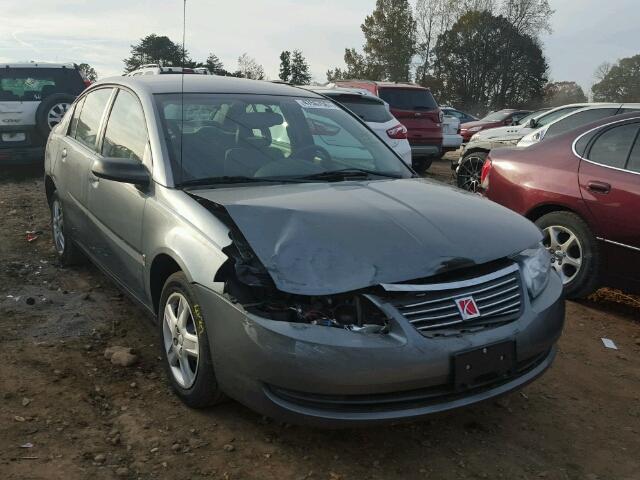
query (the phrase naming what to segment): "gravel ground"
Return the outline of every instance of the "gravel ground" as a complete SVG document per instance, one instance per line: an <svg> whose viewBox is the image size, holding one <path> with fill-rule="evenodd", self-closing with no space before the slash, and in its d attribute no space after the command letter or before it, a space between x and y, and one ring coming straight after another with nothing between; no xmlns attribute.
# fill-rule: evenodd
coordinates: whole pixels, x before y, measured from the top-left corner
<svg viewBox="0 0 640 480"><path fill-rule="evenodd" d="M0 172L0 375L0 471L3 479L157 479L400 479L640 479L640 299L603 289L589 302L567 304L567 321L556 362L549 372L523 390L503 398L413 424L352 430L324 431L282 424L261 416L234 402L198 412L184 407L170 392L159 358L158 338L149 318L91 265L66 270L57 265L49 231L49 221L40 171ZM139 360L133 367L114 366L102 354L110 346L132 347ZM437 161L426 175L450 183L449 161ZM612 338L620 350L604 349L600 337ZM26 231L43 232L34 242L26 242Z"/></svg>

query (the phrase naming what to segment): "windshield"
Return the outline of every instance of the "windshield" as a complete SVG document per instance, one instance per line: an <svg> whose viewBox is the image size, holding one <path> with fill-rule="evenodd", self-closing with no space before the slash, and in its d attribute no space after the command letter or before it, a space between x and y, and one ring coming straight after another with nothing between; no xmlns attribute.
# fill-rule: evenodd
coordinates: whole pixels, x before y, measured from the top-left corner
<svg viewBox="0 0 640 480"><path fill-rule="evenodd" d="M432 110L438 107L437 103L429 90L416 88L379 88L379 96L393 108L404 110Z"/></svg>
<svg viewBox="0 0 640 480"><path fill-rule="evenodd" d="M497 122L506 120L513 112L509 111L505 112L506 111L497 111L499 112L494 112L489 114L483 118L482 117L481 121L490 122Z"/></svg>
<svg viewBox="0 0 640 480"><path fill-rule="evenodd" d="M73 95L79 94L85 87L78 71L68 68L1 68L0 73L0 101L40 101L53 93L67 93Z"/></svg>
<svg viewBox="0 0 640 480"><path fill-rule="evenodd" d="M314 98L229 94L184 94L184 106L181 94L158 94L156 98L170 152L173 173L177 184L237 183L240 178L250 182L259 181L303 179L307 177L321 178L328 172L352 172L357 170L368 177L384 176L402 178L412 176L412 172L375 134L330 100ZM184 111L184 122L180 117Z"/></svg>

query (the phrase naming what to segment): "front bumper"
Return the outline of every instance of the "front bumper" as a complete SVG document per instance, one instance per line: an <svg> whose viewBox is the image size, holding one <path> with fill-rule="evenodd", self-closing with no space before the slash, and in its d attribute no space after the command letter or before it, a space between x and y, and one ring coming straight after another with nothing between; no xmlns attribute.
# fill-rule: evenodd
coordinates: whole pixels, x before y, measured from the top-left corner
<svg viewBox="0 0 640 480"><path fill-rule="evenodd" d="M564 320L564 304L560 279L554 274L547 288L533 303L526 299L522 317L505 325L462 335L427 338L414 329L405 318L383 306L392 316L390 332L386 334L367 334L320 326L272 321L249 314L223 297L199 285L194 286L207 326L218 383L228 395L260 413L294 423L330 427L414 420L435 413L470 405L520 388L540 375L550 366L555 356L555 345L561 333ZM453 385L452 355L505 341L515 341L517 370L512 376L478 388L456 392Z"/></svg>

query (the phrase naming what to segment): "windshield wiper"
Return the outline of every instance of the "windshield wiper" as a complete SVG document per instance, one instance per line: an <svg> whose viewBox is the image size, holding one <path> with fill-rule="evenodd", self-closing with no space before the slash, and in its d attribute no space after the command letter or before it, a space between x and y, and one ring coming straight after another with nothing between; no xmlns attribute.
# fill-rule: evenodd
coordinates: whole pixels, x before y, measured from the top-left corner
<svg viewBox="0 0 640 480"><path fill-rule="evenodd" d="M292 182L292 180L276 178L262 177L232 176L220 176L218 177L209 177L185 181L180 183L179 187L209 186L211 185L228 184L257 183L267 183L271 182L290 183Z"/></svg>
<svg viewBox="0 0 640 480"><path fill-rule="evenodd" d="M367 178L374 176L399 179L404 177L400 175L384 172L380 172L357 168L346 168L344 169L334 170L322 172L301 177L298 177L299 180L315 180L338 181L352 179Z"/></svg>

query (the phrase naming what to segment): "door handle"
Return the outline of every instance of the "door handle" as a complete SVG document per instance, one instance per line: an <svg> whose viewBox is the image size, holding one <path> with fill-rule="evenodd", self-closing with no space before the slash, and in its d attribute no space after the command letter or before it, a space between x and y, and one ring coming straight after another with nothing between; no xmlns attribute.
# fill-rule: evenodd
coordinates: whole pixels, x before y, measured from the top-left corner
<svg viewBox="0 0 640 480"><path fill-rule="evenodd" d="M67 149L65 148L63 148L61 154L61 158L64 162L67 157Z"/></svg>
<svg viewBox="0 0 640 480"><path fill-rule="evenodd" d="M587 187L591 192L601 194L607 194L609 193L611 189L611 185L607 183L603 182L595 181L590 181L587 183Z"/></svg>

